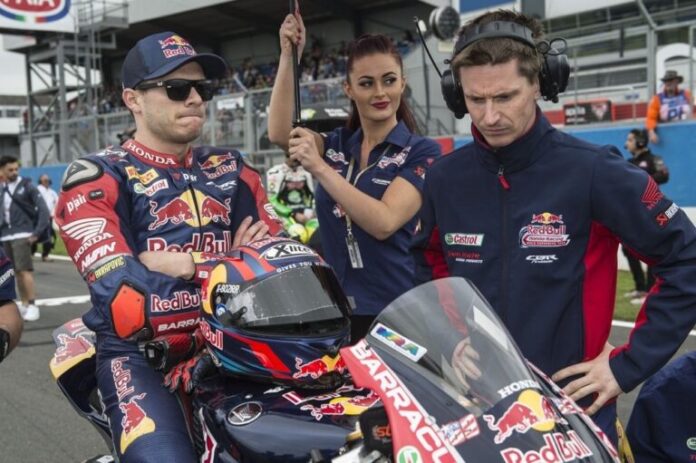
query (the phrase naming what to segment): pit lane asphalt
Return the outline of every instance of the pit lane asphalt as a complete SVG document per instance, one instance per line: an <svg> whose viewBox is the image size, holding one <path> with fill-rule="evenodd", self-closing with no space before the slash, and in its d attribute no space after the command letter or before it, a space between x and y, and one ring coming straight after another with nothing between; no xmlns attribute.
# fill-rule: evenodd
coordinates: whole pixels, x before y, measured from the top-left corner
<svg viewBox="0 0 696 463"><path fill-rule="evenodd" d="M89 423L78 417L53 380L48 365L54 349L51 333L55 328L72 319L78 317L88 309L89 305L84 298L49 306L41 305L41 317L38 321L27 323L19 346L0 366L0 463L78 462L108 451L102 439ZM87 288L71 262L57 261L46 263L35 260L35 276L38 299L60 298L88 295ZM619 403L619 413L625 425L637 391L621 396ZM611 342L615 345L624 343L630 329L615 326L612 331ZM689 336L677 355L696 349L696 336Z"/></svg>

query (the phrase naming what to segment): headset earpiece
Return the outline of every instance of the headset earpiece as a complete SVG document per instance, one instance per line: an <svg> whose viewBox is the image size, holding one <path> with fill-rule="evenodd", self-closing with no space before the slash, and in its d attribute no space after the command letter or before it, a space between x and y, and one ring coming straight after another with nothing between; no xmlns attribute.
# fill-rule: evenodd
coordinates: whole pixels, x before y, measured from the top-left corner
<svg viewBox="0 0 696 463"><path fill-rule="evenodd" d="M458 79L454 77L453 71L450 68L444 71L441 80L441 88L444 100L447 106L454 114L457 119L462 119L467 112L466 104L463 95L462 89Z"/></svg>
<svg viewBox="0 0 696 463"><path fill-rule="evenodd" d="M539 78L541 95L544 99L557 103L559 94L565 91L568 83L570 67L565 54L559 52L554 48L550 48L549 51L543 54L543 59L542 66Z"/></svg>
<svg viewBox="0 0 696 463"><path fill-rule="evenodd" d="M636 146L641 149L647 147L649 141L648 136L647 130L643 129L641 129L635 133L634 132L635 143L636 141Z"/></svg>

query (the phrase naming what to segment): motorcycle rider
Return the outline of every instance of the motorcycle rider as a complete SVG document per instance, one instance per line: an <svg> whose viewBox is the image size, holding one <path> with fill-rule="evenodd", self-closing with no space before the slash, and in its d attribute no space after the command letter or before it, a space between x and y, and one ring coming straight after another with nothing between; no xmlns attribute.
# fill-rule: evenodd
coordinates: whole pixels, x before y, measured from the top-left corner
<svg viewBox="0 0 696 463"><path fill-rule="evenodd" d="M315 216L314 205L314 194L311 174L301 166L289 167L286 162L270 168L267 174L268 197L277 214L283 221L284 228L291 237L306 244L310 242L318 227L318 221Z"/></svg>
<svg viewBox="0 0 696 463"><path fill-rule="evenodd" d="M223 59L213 54L198 54L188 42L177 34L165 32L144 37L129 52L122 67L123 101L133 115L137 130L133 139L72 162L66 172L55 216L68 252L88 284L93 306L83 317L84 324L96 333L98 390L111 426L115 450L120 462L192 462L196 458L177 399L162 387L163 375L149 366L141 350L143 341L195 329L201 297L194 276L205 277L205 261L214 253L224 253L241 244L282 230L273 215L258 174L245 164L239 152L211 147L191 147L191 143L200 136L206 113L206 104L217 89L213 80L224 76L227 68ZM147 269L177 261L177 278ZM202 266L195 276L194 260Z"/></svg>
<svg viewBox="0 0 696 463"><path fill-rule="evenodd" d="M568 74L566 57L551 50L538 21L512 11L500 10L480 15L462 28L452 57L453 91L447 97L450 108L471 113L474 142L433 163L426 178L420 215L422 227L414 242L418 280L423 281L451 275L469 278L496 310L526 357L557 382L563 382L566 393L583 404L603 430L615 440L616 397L623 391L630 391L669 360L696 321L696 264L696 230L685 213L662 193L653 179L644 171L628 164L615 148L595 146L553 129L535 102L540 95L551 98L564 89ZM619 240L652 263L658 283L645 302L627 345L616 348L607 344L616 294L616 255Z"/></svg>

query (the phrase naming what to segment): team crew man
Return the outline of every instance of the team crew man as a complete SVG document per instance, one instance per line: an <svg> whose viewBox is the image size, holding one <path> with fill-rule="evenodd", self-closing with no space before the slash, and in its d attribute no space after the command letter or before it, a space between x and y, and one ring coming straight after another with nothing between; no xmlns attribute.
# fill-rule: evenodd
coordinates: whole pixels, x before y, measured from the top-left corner
<svg viewBox="0 0 696 463"><path fill-rule="evenodd" d="M550 98L564 88L568 70L564 57L552 51L546 55L539 22L510 11L501 10L481 15L463 28L455 47L452 66L455 88L447 103L461 114L467 110L471 115L474 141L432 164L426 179L421 213L422 229L415 241L420 281L451 275L469 278L492 304L527 358L564 385L567 393L584 404L607 434L614 435L615 403L606 407L621 391L630 391L666 363L683 341L696 320L696 230L684 212L663 194L648 173L626 162L615 148L592 145L552 128L535 103L540 95ZM620 241L650 263L657 281L643 305L628 344L615 348L607 344L614 307L617 269L617 246Z"/></svg>
<svg viewBox="0 0 696 463"><path fill-rule="evenodd" d="M149 366L139 348L142 341L196 328L201 297L197 285L187 279L194 277L193 257L201 258L201 253L224 253L239 244L280 230L280 224L269 216L271 209L257 173L245 165L238 152L210 147L191 148L190 143L200 135L206 112L206 102L212 98L215 87L209 79L223 77L227 66L217 55L199 54L180 36L167 32L145 37L130 50L123 65L123 100L135 119L137 131L134 139L73 162L67 170L55 216L70 255L89 286L93 306L83 317L84 324L97 333L97 365L98 387L110 422L115 449L121 462L193 462L196 458L177 399L162 387L163 375ZM179 260L177 279L148 269L166 265Z"/></svg>
<svg viewBox="0 0 696 463"><path fill-rule="evenodd" d="M305 42L305 29L299 14L287 16L280 29L281 53L278 72L273 89L269 113L269 140L288 150L290 159L301 164L319 184L316 189L316 206L324 258L333 266L347 294L354 299L356 307L352 321L352 340L363 336L373 319L388 303L411 287L413 274L413 261L408 249L416 224L415 215L421 204L421 190L427 167L440 153L439 145L433 141L416 135L414 119L404 99L405 80L401 58L388 37L381 35L362 36L350 44L344 89L351 102L352 109L348 127L321 134L302 128L292 128L292 44L298 44L300 53Z"/></svg>

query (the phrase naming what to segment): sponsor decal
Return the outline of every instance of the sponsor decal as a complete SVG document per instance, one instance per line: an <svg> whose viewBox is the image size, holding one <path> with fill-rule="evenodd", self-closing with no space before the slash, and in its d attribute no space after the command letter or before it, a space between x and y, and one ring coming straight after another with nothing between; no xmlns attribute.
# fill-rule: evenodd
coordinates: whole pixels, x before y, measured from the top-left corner
<svg viewBox="0 0 696 463"><path fill-rule="evenodd" d="M286 238L276 237L269 237L264 239L252 242L246 245L252 248L258 250L272 243L277 242L286 242L287 240Z"/></svg>
<svg viewBox="0 0 696 463"><path fill-rule="evenodd" d="M203 336L206 340L208 342L218 349L222 350L223 346L223 332L212 328L207 321L201 320L199 325Z"/></svg>
<svg viewBox="0 0 696 463"><path fill-rule="evenodd" d="M387 179L372 178L372 183L379 184L377 185L387 186L391 184L393 180Z"/></svg>
<svg viewBox="0 0 696 463"><path fill-rule="evenodd" d="M237 185L237 181L235 180L231 180L218 185L214 182L207 182L206 185L215 187L222 191L227 191L236 187Z"/></svg>
<svg viewBox="0 0 696 463"><path fill-rule="evenodd" d="M523 380L515 382L505 387L498 390L499 395L500 393L501 399L505 398L513 394L521 391L525 389L535 389L542 390L538 382L530 379L531 380Z"/></svg>
<svg viewBox="0 0 696 463"><path fill-rule="evenodd" d="M203 413L203 409L202 406L199 410L199 422L201 425L203 435L202 439L204 447L204 451L201 457L201 463L213 463L216 455L216 449L218 444L213 435L208 428L205 421Z"/></svg>
<svg viewBox="0 0 696 463"><path fill-rule="evenodd" d="M166 166L176 166L177 162L172 157L148 151L141 145L140 145L131 139L127 141L123 144L123 147L132 153L148 162L159 164Z"/></svg>
<svg viewBox="0 0 696 463"><path fill-rule="evenodd" d="M263 209L265 210L269 217L276 221L280 222L281 221L274 208L271 203L268 202L263 205Z"/></svg>
<svg viewBox="0 0 696 463"><path fill-rule="evenodd" d="M337 398L347 394L357 393L361 393L368 390L361 388L357 388L351 384L345 384L334 391L323 394L311 396L304 396L296 389L285 393L281 396L294 405L300 405L309 402L326 402L334 398Z"/></svg>
<svg viewBox="0 0 696 463"><path fill-rule="evenodd" d="M133 180L134 179L144 185L147 185L159 177L159 175L156 170L152 168L142 173L139 172L136 167L132 166L126 166L125 170L129 180Z"/></svg>
<svg viewBox="0 0 696 463"><path fill-rule="evenodd" d="M303 405L299 410L306 411L310 411L310 413L318 422L325 416L334 416L338 415L357 416L361 414L371 406L379 401L379 397L370 390L367 395L359 395L351 397L341 397L332 399L327 403L323 403L316 406L311 404Z"/></svg>
<svg viewBox="0 0 696 463"><path fill-rule="evenodd" d="M230 152L220 155L210 155L202 164L199 160L199 166L201 170L208 170L215 169L224 163L228 161L233 161L232 165L236 166L235 156Z"/></svg>
<svg viewBox="0 0 696 463"><path fill-rule="evenodd" d="M676 205L676 203L672 203L665 211L657 215L656 221L660 227L665 227L669 222L676 214L679 210L679 206Z"/></svg>
<svg viewBox="0 0 696 463"><path fill-rule="evenodd" d="M325 355L326 356L303 363L303 359L296 357L295 360L295 367L297 371L293 374L293 378L298 379L309 377L312 379L317 379L323 375L335 371L342 374L345 370L346 366L343 360L340 356L332 357Z"/></svg>
<svg viewBox="0 0 696 463"><path fill-rule="evenodd" d="M85 219L82 219L71 222L62 226L62 230L71 238L77 240L85 241L103 233L106 224L106 220L102 218L89 218Z"/></svg>
<svg viewBox="0 0 696 463"><path fill-rule="evenodd" d="M158 335L165 332L175 330L179 330L195 326L199 323L199 318L189 318L176 321L161 323L157 325L157 333Z"/></svg>
<svg viewBox="0 0 696 463"><path fill-rule="evenodd" d="M417 344L409 339L397 333L380 323L378 323L372 330L370 334L377 339L388 346L412 360L416 362L420 360L427 352L426 348Z"/></svg>
<svg viewBox="0 0 696 463"><path fill-rule="evenodd" d="M641 198L641 201L648 210L652 210L664 196L660 190L657 184L653 178L649 176L647 185Z"/></svg>
<svg viewBox="0 0 696 463"><path fill-rule="evenodd" d="M377 168L381 169L385 169L391 165L395 165L397 168L404 164L406 160L411 149L411 147L409 146L397 153L390 156L383 156L377 164Z"/></svg>
<svg viewBox="0 0 696 463"><path fill-rule="evenodd" d="M0 286L7 282L8 280L14 276L14 270L11 268L6 271L0 277Z"/></svg>
<svg viewBox="0 0 696 463"><path fill-rule="evenodd" d="M521 229L519 233L520 246L523 248L554 248L567 246L571 241L566 231L566 226L563 220L563 216L548 212L544 212L540 214L533 214L530 223Z"/></svg>
<svg viewBox="0 0 696 463"><path fill-rule="evenodd" d="M84 273L91 265L110 254L114 252L116 244L117 243L113 242L108 244L101 246L89 254L85 255L83 260L81 262L81 273ZM76 261L79 258L75 257Z"/></svg>
<svg viewBox="0 0 696 463"><path fill-rule="evenodd" d="M103 190L99 189L95 190L93 190L88 193L88 196L90 200L96 200L104 198L105 195Z"/></svg>
<svg viewBox="0 0 696 463"><path fill-rule="evenodd" d="M129 356L121 356L123 357L118 357L111 360L111 367L112 375L117 394L118 402L122 401L126 396L132 394L134 391L134 387L130 384L132 378L130 369L124 368L124 363L129 360Z"/></svg>
<svg viewBox="0 0 696 463"><path fill-rule="evenodd" d="M198 180L198 179L197 175L191 174L184 172L182 172L183 177L185 181L192 182L197 182Z"/></svg>
<svg viewBox="0 0 696 463"><path fill-rule="evenodd" d="M570 430L566 435L558 432L544 435L543 439L546 444L538 450L531 450L524 452L517 448L509 448L501 451L500 454L505 463L559 462L567 462L584 459L592 456L593 452L591 450L574 431Z"/></svg>
<svg viewBox="0 0 696 463"><path fill-rule="evenodd" d="M446 245L474 246L479 247L483 245L484 234L456 233L448 233L444 236Z"/></svg>
<svg viewBox="0 0 696 463"><path fill-rule="evenodd" d="M342 152L337 152L333 149L329 148L331 149L326 150L325 157L334 163L347 165L350 164L346 161L345 156Z"/></svg>
<svg viewBox="0 0 696 463"><path fill-rule="evenodd" d="M164 189L168 189L169 187L168 181L165 179L160 179L148 187L141 183L135 183L133 186L133 191L138 194L143 194L149 197L153 196L157 192Z"/></svg>
<svg viewBox="0 0 696 463"><path fill-rule="evenodd" d="M176 225L184 223L192 227L202 227L207 225L211 222L227 225L231 223L229 218L230 210L230 205L232 198L228 197L223 203L197 190L193 190L193 194L190 190L162 205L154 201L150 201L150 214L154 219L147 228L151 231L155 230L169 223ZM200 210L200 221L196 212Z"/></svg>
<svg viewBox="0 0 696 463"><path fill-rule="evenodd" d="M127 402L119 402L119 407L123 413L123 417L121 421L122 434L120 440L120 447L121 453L124 453L129 445L138 438L155 431L156 427L155 422L149 417L138 403L146 397L148 393L142 393L131 397Z"/></svg>
<svg viewBox="0 0 696 463"><path fill-rule="evenodd" d="M87 199L81 193L76 196L71 198L65 203L68 211L68 214L72 215L79 207L87 203Z"/></svg>
<svg viewBox="0 0 696 463"><path fill-rule="evenodd" d="M530 255L526 257L526 261L527 261L533 264L550 264L559 260L555 254L553 255Z"/></svg>
<svg viewBox="0 0 696 463"><path fill-rule="evenodd" d="M173 34L173 35L163 40L158 40L164 56L168 59L182 55L195 56L196 52L193 48L187 41L177 34Z"/></svg>
<svg viewBox="0 0 696 463"><path fill-rule="evenodd" d="M150 311L156 313L164 313L172 311L176 311L185 310L191 308L199 308L201 300L199 289L192 293L188 291L180 290L173 293L171 297L167 298L163 298L158 295L154 294L151 295Z"/></svg>
<svg viewBox="0 0 696 463"><path fill-rule="evenodd" d="M538 432L547 432L553 430L557 422L565 424L566 422L555 410L551 401L535 390L527 389L520 394L517 398L502 414L497 420L493 415L487 414L482 416L491 431L497 432L493 440L497 444L501 444L514 433L524 434L533 429Z"/></svg>
<svg viewBox="0 0 696 463"><path fill-rule="evenodd" d="M449 250L446 257L454 259L458 262L470 263L477 264L482 264L483 260L481 254L478 252L462 251L454 250Z"/></svg>
<svg viewBox="0 0 696 463"><path fill-rule="evenodd" d="M439 436L437 428L427 413L410 392L377 354L374 349L370 348L363 339L357 344L348 348L352 361L356 361L366 368L368 374L380 396L382 397L389 414L392 431L395 436L399 436L399 429L409 428L410 433L401 434L403 443L395 442L395 445L408 445L418 445L421 452L428 452L427 461L437 462L464 462L450 445Z"/></svg>
<svg viewBox="0 0 696 463"><path fill-rule="evenodd" d="M113 259L101 266L96 269L89 274L88 281L92 283L98 280L107 274L113 271L126 265L125 259L122 255L114 259Z"/></svg>
<svg viewBox="0 0 696 463"><path fill-rule="evenodd" d="M262 412L262 405L258 402L246 402L235 407L228 413L227 418L228 423L235 426L241 426L250 424L261 416Z"/></svg>
<svg viewBox="0 0 696 463"><path fill-rule="evenodd" d="M310 248L304 245L297 243L279 243L263 251L260 257L270 261L276 260L304 256L316 256L315 252Z"/></svg>
<svg viewBox="0 0 696 463"><path fill-rule="evenodd" d="M212 232L197 233L193 233L191 241L184 243L169 243L165 238L159 237L147 239L147 251L189 252L199 251L207 253L214 253L218 254L226 252L231 249L232 239L232 233L229 231L222 231L222 238L218 239L216 233Z"/></svg>
<svg viewBox="0 0 696 463"><path fill-rule="evenodd" d="M439 434L442 439L455 447L479 435L480 433L480 429L475 415L470 414L458 420L444 425L440 428Z"/></svg>
<svg viewBox="0 0 696 463"><path fill-rule="evenodd" d="M691 450L692 450L696 451L696 437L689 437L686 442L686 446Z"/></svg>
<svg viewBox="0 0 696 463"><path fill-rule="evenodd" d="M223 294L238 294L240 290L240 285L226 284L219 284L216 288L216 292Z"/></svg>
<svg viewBox="0 0 696 463"><path fill-rule="evenodd" d="M424 461L418 449L412 446L405 446L400 449L397 455L397 463L423 463Z"/></svg>
<svg viewBox="0 0 696 463"><path fill-rule="evenodd" d="M38 24L50 23L58 21L62 19L70 12L71 0L2 0L0 3L0 15L11 20L27 23Z"/></svg>
<svg viewBox="0 0 696 463"><path fill-rule="evenodd" d="M95 354L95 350L93 344L81 334L74 335L61 333L56 337L59 345L54 355L54 363L58 364L80 356L86 353L89 355Z"/></svg>

